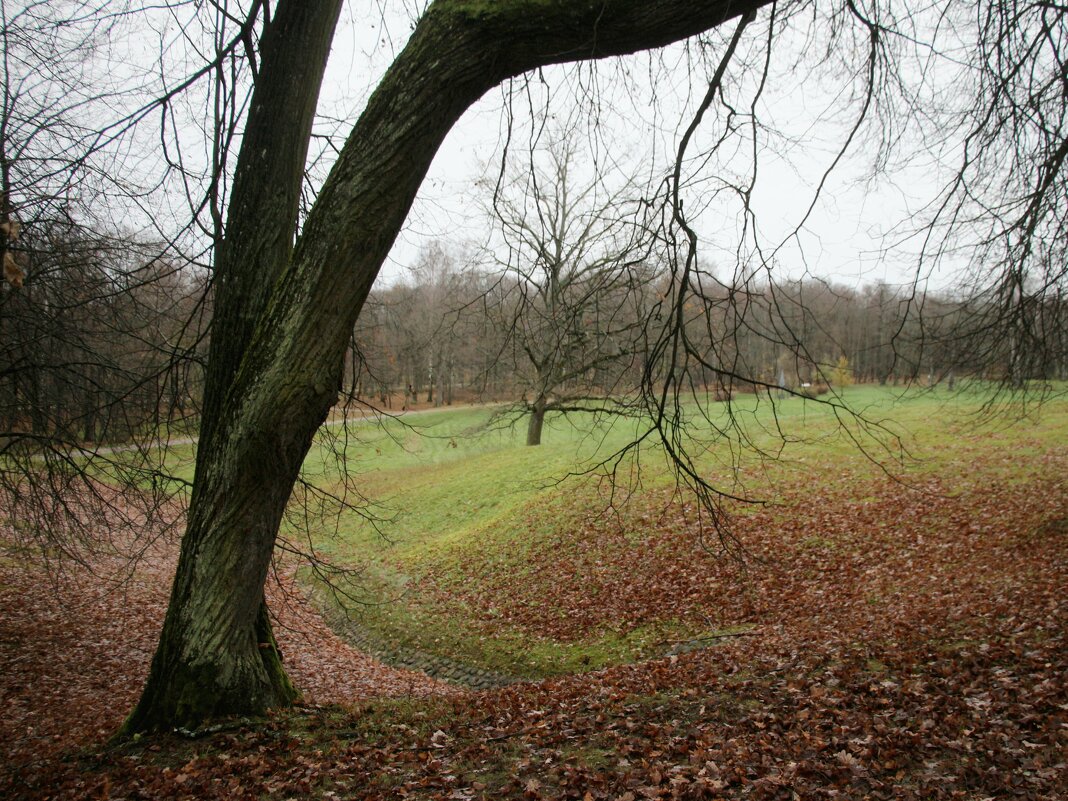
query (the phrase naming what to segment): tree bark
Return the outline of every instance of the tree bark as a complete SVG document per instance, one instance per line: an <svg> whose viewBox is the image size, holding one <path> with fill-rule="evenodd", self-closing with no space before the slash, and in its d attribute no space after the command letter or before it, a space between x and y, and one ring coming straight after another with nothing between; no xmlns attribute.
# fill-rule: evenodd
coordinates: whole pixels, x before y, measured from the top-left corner
<svg viewBox="0 0 1068 801"><path fill-rule="evenodd" d="M124 726L125 732L195 725L208 717L255 712L291 703L298 695L284 671L272 632L263 591L278 526L311 436L288 436L283 442L238 413L241 398L234 398L236 373L268 305L271 288L291 258L301 182L318 94L342 0L280 3L262 38L260 69L237 165L224 245L217 254L214 279L215 305L193 494L167 615L142 698ZM298 416L305 426L317 427L320 421L308 411ZM249 449L262 449L259 461L249 458Z"/></svg>
<svg viewBox="0 0 1068 801"><path fill-rule="evenodd" d="M314 95L322 74L318 61L328 44L340 0L280 0L264 41L258 83L235 182L215 314L217 320L206 387L205 417L187 529L163 633L141 701L126 723L125 732L196 725L210 716L253 713L291 702L295 695L271 641L262 590L277 531L295 479L315 433L338 396L345 350L357 317L438 147L461 113L501 80L545 64L623 54L658 46L706 30L762 4L729 0L603 0L594 4L567 0L437 0L429 10L369 101L325 183L291 255L287 248L293 231L282 212L292 200L285 187L301 188L288 155L301 147L289 137L293 106L281 103L259 104L257 98L285 95L301 108L295 88ZM316 36L287 37L278 33L283 20L306 23ZM266 223L254 224L250 217L264 194L274 210ZM267 115L258 151L250 141L257 109ZM254 161L276 177L264 182L244 173ZM277 156L285 169L271 167Z"/></svg>
<svg viewBox="0 0 1068 801"><path fill-rule="evenodd" d="M542 431L546 409L545 399L540 398L532 405L530 419L528 423L528 427L526 441L526 446L536 446L541 444Z"/></svg>

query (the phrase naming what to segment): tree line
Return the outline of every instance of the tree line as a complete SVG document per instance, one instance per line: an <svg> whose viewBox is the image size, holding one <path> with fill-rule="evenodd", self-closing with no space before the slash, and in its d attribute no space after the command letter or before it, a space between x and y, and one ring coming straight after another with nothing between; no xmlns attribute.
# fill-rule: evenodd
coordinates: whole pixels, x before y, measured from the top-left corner
<svg viewBox="0 0 1068 801"><path fill-rule="evenodd" d="M440 406L460 402L525 403L528 411L549 393L576 402L635 392L643 367L643 312L663 296L666 273L645 266L639 281L629 274L624 293L610 269L588 285L557 298L556 325L536 331L524 314L550 314L526 309L527 295L517 277L471 262L471 253L437 242L427 247L404 277L371 293L357 326L347 361L346 397L397 411L414 404ZM740 285L727 284L686 305L686 338L709 357L694 379L712 395L777 388L796 391L810 385L865 383L949 387L967 379L998 382L1010 377L1033 381L1068 380L1064 334L1068 320L1068 296L1037 297L1031 306L1034 325L1046 332L1039 341L1013 343L999 334L998 320L983 298L958 298L950 291L917 293L913 287L876 282L853 287L820 277L782 281L752 279ZM558 383L547 384L527 351L536 346L559 355ZM732 318L742 302L747 307L744 327Z"/></svg>
<svg viewBox="0 0 1068 801"><path fill-rule="evenodd" d="M352 333L339 402L365 404L390 412L474 402L504 404L525 415L532 445L537 443L544 413L602 407L606 401L629 398L641 383L650 310L664 297L671 276L654 264L618 258L587 264L580 260L534 276L527 264L519 272L469 244L434 241L427 245L399 279L372 291ZM204 273L156 257L157 246L100 236L72 224L31 229L19 244L27 268L20 287L9 285L0 297L0 447L5 450L41 443L119 444L162 423L192 431L200 414L211 306ZM1061 293L1032 300L1029 312L1038 337L1015 342L1003 336L995 306L982 297L962 298L878 282L857 287L815 277L777 282L710 267L702 269L713 289L685 303L685 338L706 357L691 377L708 397L721 400L737 392L785 390L799 392L854 383L952 385L962 380L1066 380L1068 300ZM744 304L744 325L737 324Z"/></svg>
<svg viewBox="0 0 1068 801"><path fill-rule="evenodd" d="M158 256L160 247L97 234L74 223L28 226L17 244L26 270L19 284L0 294L0 453L41 444L78 443L83 445L120 444L163 423L191 425L197 413L201 380L200 351L210 317L203 275Z"/></svg>

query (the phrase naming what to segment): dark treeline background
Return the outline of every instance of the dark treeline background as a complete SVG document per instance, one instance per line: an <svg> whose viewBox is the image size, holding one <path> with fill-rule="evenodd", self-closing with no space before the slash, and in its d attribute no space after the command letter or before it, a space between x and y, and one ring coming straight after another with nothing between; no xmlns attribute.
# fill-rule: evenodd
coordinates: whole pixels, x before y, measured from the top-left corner
<svg viewBox="0 0 1068 801"><path fill-rule="evenodd" d="M202 359L210 312L205 304L209 296L204 273L160 257L163 247L126 238L101 235L69 221L50 221L24 227L17 241L9 243L23 269L18 284L5 283L0 290L0 452L37 445L55 447L73 443L93 444L122 442L154 430L160 423L179 424L197 417Z"/></svg>
<svg viewBox="0 0 1068 801"><path fill-rule="evenodd" d="M29 231L16 245L25 273L20 287L5 281L0 292L0 450L60 440L87 445L122 442L159 424L186 426L198 417L203 361L210 328L210 286L204 271L167 263L151 245L95 235L70 223ZM374 291L355 329L339 395L342 404L363 403L390 410L471 402L507 402L530 408L541 385L530 352L555 354L560 378L549 394L571 401L626 395L638 387L644 365L642 349L669 278L653 265L627 265L627 281L606 281L603 272L622 269L612 264L561 287L551 316L544 300L511 271L491 266L471 248L436 242L428 245L402 278ZM751 277L718 278L712 268L703 270L702 292L687 299L685 339L710 357L687 378L695 390L720 399L734 392L781 388L807 394L853 383L953 385L971 378L1011 383L1068 379L1063 338L1068 318L1068 299L1058 294L1033 303L1025 330L1034 336L1007 337L997 298L966 298L880 283L851 287L813 278L776 283Z"/></svg>
<svg viewBox="0 0 1068 801"><path fill-rule="evenodd" d="M1027 380L1066 380L1068 373L1063 338L1068 318L1068 299L1060 295L1034 302L1026 329L1035 333L1024 342L1006 336L997 299L980 296L968 298L881 283L851 287L815 278L778 283L751 278L716 284L718 292L704 287L698 300L688 300L686 339L716 357L689 380L714 395L772 387L801 391L855 383L953 385L967 378L1020 384ZM461 401L529 402L536 382L520 330L533 305L513 273L489 271L464 251L436 243L427 248L405 278L374 292L357 326L346 372L345 395L396 410L417 404L439 406ZM644 365L640 346L651 320L619 320L619 315L640 315L666 294L666 275L650 267L641 281L627 281L624 291L645 296L645 302L617 303L610 294L622 291L617 283L601 296L588 284L574 287L567 331L557 331L557 350L566 350L566 341L580 341L602 349L606 310L611 310L613 330L627 332L628 342L615 341L617 358L594 360L572 353L573 362L591 364L558 389L589 397L634 391Z"/></svg>

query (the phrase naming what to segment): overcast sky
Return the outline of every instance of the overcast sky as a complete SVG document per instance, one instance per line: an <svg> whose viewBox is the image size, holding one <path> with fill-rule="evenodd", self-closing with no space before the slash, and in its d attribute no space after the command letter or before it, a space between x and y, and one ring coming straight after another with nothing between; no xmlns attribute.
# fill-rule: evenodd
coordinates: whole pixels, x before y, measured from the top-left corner
<svg viewBox="0 0 1068 801"><path fill-rule="evenodd" d="M848 96L863 87L838 64L815 65L803 57L797 37L777 41L758 113L763 128L758 134L758 175L752 199L764 257L772 256L777 277L818 276L853 285L883 280L893 283L913 280L916 271L915 246L884 251L891 228L929 200L936 186L933 174L912 166L874 184L865 180L871 156L862 134L835 169L809 213L817 186L843 144L860 105ZM487 221L482 210L496 176L505 140L505 110L510 98L513 112L513 153L525 147L530 119L528 104L561 118L585 117L602 162L611 159L643 180L664 175L706 84L704 60L714 64L731 29L730 25L700 53L695 45L588 66L548 68L527 82L521 80L492 91L466 114L446 140L427 177L407 225L383 271L384 279L400 275L430 238L486 244ZM320 106L326 116L352 121L409 34L413 10L394 2L385 17L380 9L352 3L346 10L333 48ZM723 192L723 181L744 181L752 168L752 143L746 136L728 144L717 157L688 171L691 185L688 209L708 205L697 220L704 259L729 272L736 257L742 213L735 194ZM736 59L728 92L733 100L749 102L759 70L742 63L763 57L762 26L752 25ZM687 155L698 156L723 127L723 109L714 105ZM938 275L932 282L944 286L948 276ZM344 130L326 122L320 129ZM863 66L863 52L853 62Z"/></svg>
<svg viewBox="0 0 1068 801"><path fill-rule="evenodd" d="M825 34L819 21L813 33L799 20L792 34L776 37L765 87L756 108L759 126L754 133L746 116L763 69L767 8L749 28L727 72L726 96L739 112L740 131L710 155L710 146L721 134L727 117L723 105L712 106L691 145L683 175L685 208L701 237L701 259L729 277L741 256L752 264L757 254L774 267L777 278L815 276L849 284L911 281L916 273L916 239L904 241L896 228L931 201L953 150L927 154L919 136L901 129L899 153L910 157L892 164L876 184L864 180L872 162L874 125L863 128L812 204L815 191L846 139L860 107L858 94L864 87L864 42L851 45L846 34L829 51L817 39ZM681 138L734 26L730 24L706 37L656 53L598 63L549 68L492 90L463 117L442 146L382 275L387 281L403 273L429 241L440 238L456 245L494 246L485 210L498 172L511 108L512 161L520 161L530 140L531 120L550 115L546 131L569 121L586 136L589 176L596 166L653 188L668 173ZM317 133L334 135L340 145L368 97L409 36L422 4L411 0L387 0L382 4L346 3L321 96ZM161 8L112 43L110 60L100 62L117 84L125 73L164 76L168 87L198 64L212 44L205 30L199 43L177 15L189 7ZM145 195L138 210L119 213L124 225L136 228L138 216L155 224L141 223L142 236L163 236L182 225L199 190L194 180L173 171L159 191ZM195 92L180 97L162 123L169 127L169 157L181 156L193 176L211 152L202 127L209 107ZM163 156L158 115L123 140L114 170L132 184L142 172L149 186ZM759 236L738 250L743 224L750 225L731 186L746 186L753 174L754 137L758 170L751 201ZM131 92L123 102L133 108L159 88ZM934 286L947 286L952 279L946 271L933 278ZM815 47L803 47L809 33L817 37ZM126 113L115 100L111 115ZM828 62L816 56L834 53Z"/></svg>

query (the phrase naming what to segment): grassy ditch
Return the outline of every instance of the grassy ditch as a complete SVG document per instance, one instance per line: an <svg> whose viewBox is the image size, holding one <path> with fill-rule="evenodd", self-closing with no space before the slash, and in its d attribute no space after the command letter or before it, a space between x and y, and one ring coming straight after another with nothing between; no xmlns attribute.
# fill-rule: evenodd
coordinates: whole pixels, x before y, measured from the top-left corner
<svg viewBox="0 0 1068 801"><path fill-rule="evenodd" d="M757 628L768 619L749 599L760 560L744 569L716 553L717 543L692 504L672 494L673 481L657 448L642 452L640 483L624 504L622 488L591 477L566 477L614 453L634 436L633 422L600 427L580 418L550 418L543 446L524 448L522 427L495 427L489 410L465 409L353 426L342 438L332 432L310 455L305 472L329 485L343 466L360 473L355 482L378 521L344 512L321 531L316 544L330 559L361 569L348 619L370 641L429 653L523 679L593 669L705 645ZM920 550L934 536L974 524L971 500L995 487L1012 493L1049 478L1068 438L1068 405L1057 401L1023 422L977 424L985 397L931 392L908 397L888 388L848 388L844 399L866 416L863 424L819 403L791 397L774 404L743 396L732 409L735 427L698 457L703 470L725 490L770 502L761 506L731 505L745 547L780 569L789 562L799 581L828 581L827 570L865 570L869 552L894 552L903 525ZM864 591L877 600L904 591L902 582L889 575ZM706 431L729 421L722 403L708 408ZM616 474L624 485L635 463L623 459Z"/></svg>

